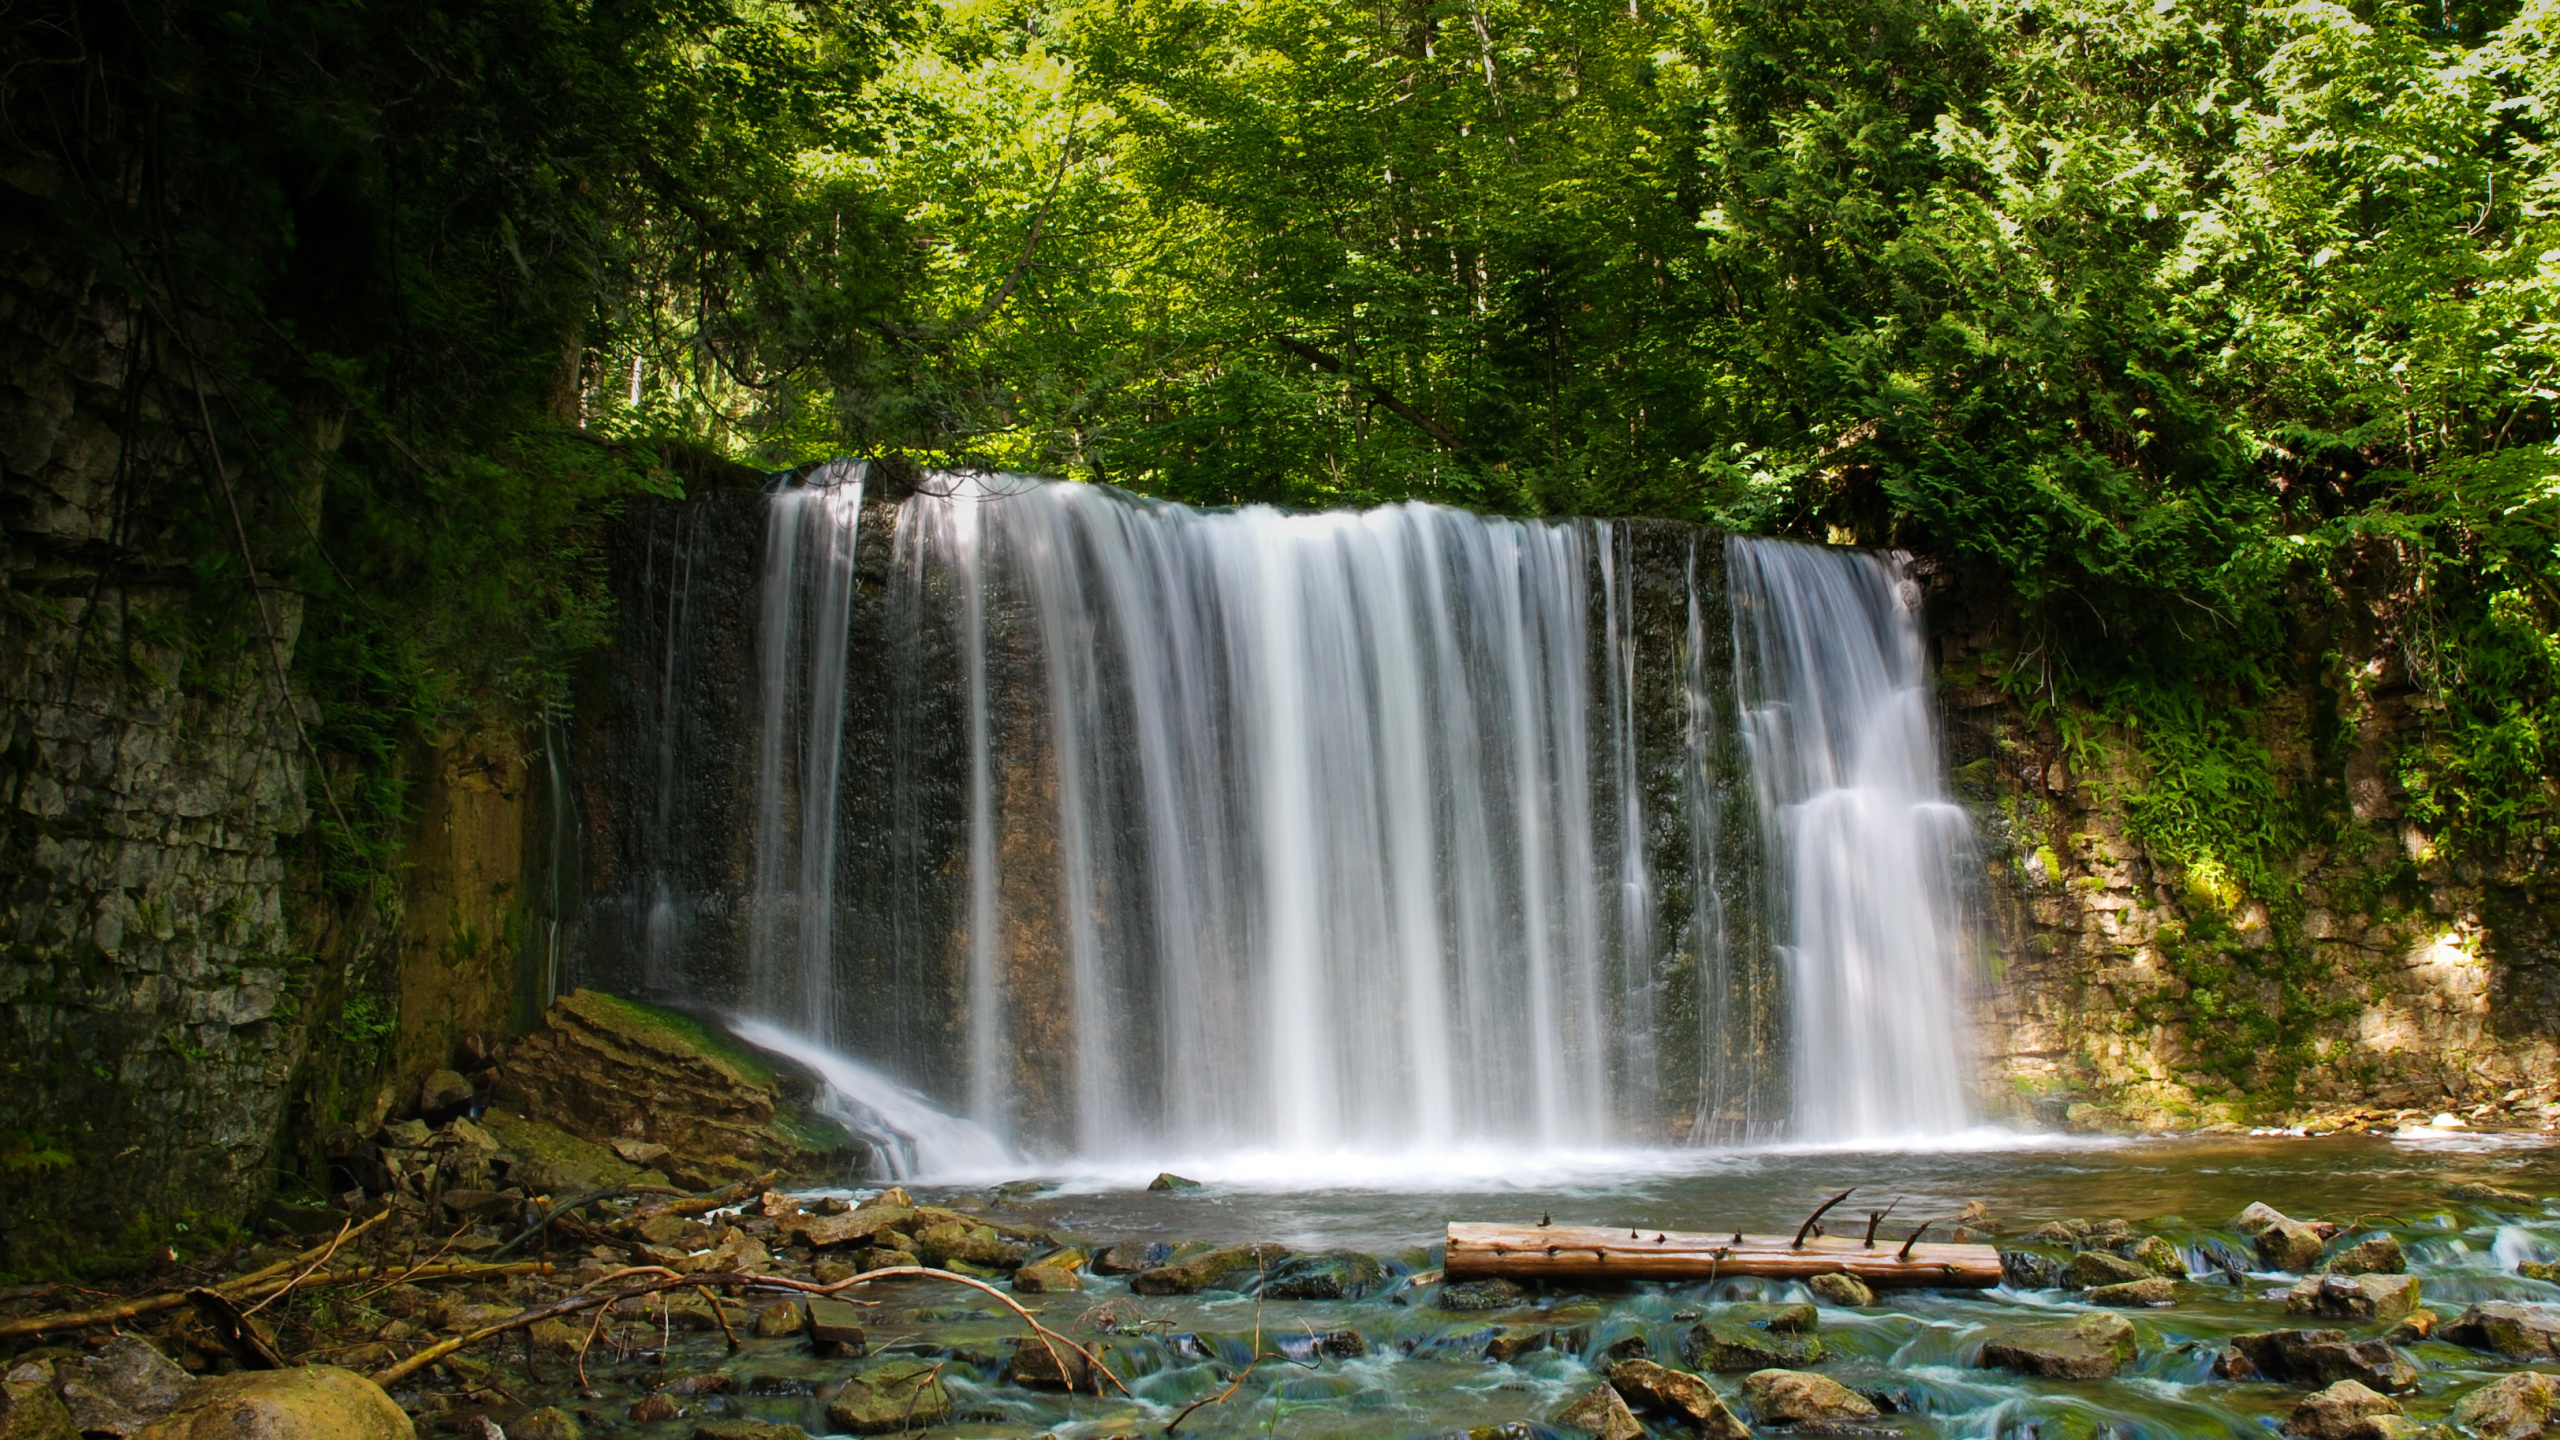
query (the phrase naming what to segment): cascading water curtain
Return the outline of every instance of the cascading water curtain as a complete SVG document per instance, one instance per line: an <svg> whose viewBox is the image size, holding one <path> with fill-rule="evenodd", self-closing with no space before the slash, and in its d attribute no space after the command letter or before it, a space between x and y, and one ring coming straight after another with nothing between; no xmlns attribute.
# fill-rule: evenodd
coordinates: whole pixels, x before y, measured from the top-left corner
<svg viewBox="0 0 2560 1440"><path fill-rule="evenodd" d="M855 549L866 465L839 460L770 495L756 649L760 722L757 733L753 879L748 898L748 1002L755 1012L827 1038L832 992L838 782L842 760L849 614L855 587Z"/></svg>
<svg viewBox="0 0 2560 1440"><path fill-rule="evenodd" d="M1643 888L1644 867L1619 852L1635 831L1607 827L1592 794L1596 745L1625 745L1591 681L1593 598L1585 527L1493 521L1415 504L1356 514L1206 512L1014 477L950 477L904 503L901 585L941 573L971 612L962 626L971 748L966 1033L971 1118L1010 1131L1026 1111L1052 1116L1078 1152L1107 1155L1156 1145L1439 1146L1480 1139L1595 1145L1614 1135L1619 1087L1650 1084L1650 1017L1626 947L1647 940L1608 882ZM1035 723L993 722L990 665L1011 656L1036 678ZM1055 946L1054 966L1035 977L1006 937Z"/></svg>
<svg viewBox="0 0 2560 1440"><path fill-rule="evenodd" d="M1964 898L1974 852L1969 816L1947 795L1919 617L1919 591L1896 556L1734 536L1726 546L1746 746L1777 881L1771 896L1789 978L1795 1130L1802 1139L1856 1141L1944 1134L1971 1123L1966 957L1972 928Z"/></svg>

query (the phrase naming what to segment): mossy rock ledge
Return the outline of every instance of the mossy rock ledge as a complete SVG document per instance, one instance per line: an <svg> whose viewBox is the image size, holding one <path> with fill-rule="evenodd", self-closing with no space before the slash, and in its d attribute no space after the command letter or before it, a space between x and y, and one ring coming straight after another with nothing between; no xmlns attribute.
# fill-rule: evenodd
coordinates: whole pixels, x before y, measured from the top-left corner
<svg viewBox="0 0 2560 1440"><path fill-rule="evenodd" d="M582 988L556 1000L534 1032L512 1046L498 1090L499 1100L524 1116L662 1172L680 1186L702 1189L776 1169L831 1180L856 1173L869 1153L863 1142L808 1107L816 1089L809 1080L681 1013Z"/></svg>

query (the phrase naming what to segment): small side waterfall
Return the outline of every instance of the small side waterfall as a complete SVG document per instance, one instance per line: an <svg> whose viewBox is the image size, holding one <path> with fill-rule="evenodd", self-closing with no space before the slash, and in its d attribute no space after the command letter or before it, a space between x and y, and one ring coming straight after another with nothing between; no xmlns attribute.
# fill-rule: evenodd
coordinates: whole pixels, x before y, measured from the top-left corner
<svg viewBox="0 0 2560 1440"><path fill-rule="evenodd" d="M576 788L607 816L566 950L570 981L630 986L736 1010L788 1033L898 1169L983 1169L1012 1147L1102 1160L1224 1151L1442 1153L1489 1144L1557 1151L1635 1144L1862 1139L1948 1132L1970 1121L1964 1036L1966 823L1942 786L1914 591L1889 557L1725 537L1664 522L1521 522L1414 504L1349 514L1200 510L1028 477L944 473L865 515L862 466L840 461L763 495L719 494L628 525L627 657L584 736Z"/></svg>
<svg viewBox="0 0 2560 1440"><path fill-rule="evenodd" d="M1792 1008L1795 1134L1807 1139L1855 1141L1945 1134L1971 1123L1964 990L1969 921L1960 905L1973 859L1970 819L1947 795L1920 627L1920 593L1895 556L1737 537L1729 541L1729 571L1746 741L1768 846L1779 876L1774 892Z"/></svg>

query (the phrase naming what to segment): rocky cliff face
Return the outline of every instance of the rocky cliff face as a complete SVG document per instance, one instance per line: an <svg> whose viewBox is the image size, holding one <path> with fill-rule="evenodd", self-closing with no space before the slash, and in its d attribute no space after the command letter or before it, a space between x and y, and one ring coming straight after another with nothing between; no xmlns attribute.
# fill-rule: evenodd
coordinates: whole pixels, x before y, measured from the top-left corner
<svg viewBox="0 0 2560 1440"><path fill-rule="evenodd" d="M2335 1127L2406 1110L2541 1124L2560 1087L2560 955L2548 854L2530 841L2493 856L2454 856L2413 817L2397 777L2401 751L2426 740L2435 710L2392 651L2371 634L2332 637L2336 651L2273 701L2231 715L2240 734L2274 760L2275 786L2261 803L2314 817L2282 862L2275 896L2247 894L2205 866L2181 864L2144 841L2139 798L2162 779L2138 735L2095 714L2077 714L2073 745L2051 719L2037 721L1989 684L1988 668L2016 647L2004 628L1950 595L1934 617L1952 760L1981 825L1993 952L1988 958L1983 1051L1995 1109L2075 1128L2158 1129L2288 1121Z"/></svg>

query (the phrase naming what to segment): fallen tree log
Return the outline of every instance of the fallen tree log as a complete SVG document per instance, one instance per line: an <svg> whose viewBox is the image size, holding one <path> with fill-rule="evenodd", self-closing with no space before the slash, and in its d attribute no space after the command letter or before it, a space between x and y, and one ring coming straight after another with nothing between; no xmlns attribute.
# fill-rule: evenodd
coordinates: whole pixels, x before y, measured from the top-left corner
<svg viewBox="0 0 2560 1440"><path fill-rule="evenodd" d="M1454 1222L1447 1225L1445 1271L1450 1280L1491 1277L1561 1281L1711 1280L1730 1276L1798 1280L1829 1273L1849 1273L1872 1287L1991 1288L2002 1283L1997 1249L1980 1244L1865 1242L1855 1237L1806 1236L1800 1243L1785 1236L1713 1235L1554 1225L1533 1226Z"/></svg>

